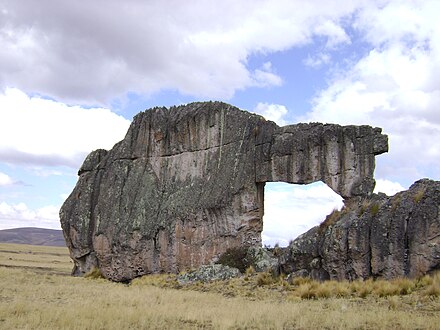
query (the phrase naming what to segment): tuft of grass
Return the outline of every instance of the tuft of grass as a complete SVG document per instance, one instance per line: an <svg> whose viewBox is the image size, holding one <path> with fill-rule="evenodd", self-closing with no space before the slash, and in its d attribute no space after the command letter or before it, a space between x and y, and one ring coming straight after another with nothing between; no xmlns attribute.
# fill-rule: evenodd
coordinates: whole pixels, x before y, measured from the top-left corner
<svg viewBox="0 0 440 330"><path fill-rule="evenodd" d="M376 286L382 286L383 280L327 281L319 282L306 278L290 278L290 284L283 278L273 277L270 285L257 286L258 274L254 273L224 281L183 285L176 285L176 274L147 275L132 281L130 285L103 280L94 281L69 276L72 264L66 248L61 257L56 250L40 247L6 246L0 243L0 329L66 329L73 328L96 329L124 329L128 328L177 329L345 329L438 329L439 292L440 274L429 275L416 279L398 279L392 281L398 294L381 297L373 293ZM61 268L50 268L51 263ZM35 253L38 248L42 252Z"/></svg>
<svg viewBox="0 0 440 330"><path fill-rule="evenodd" d="M430 281L426 281L426 283L428 283L422 293L425 296L436 297L440 297L440 272L437 272L436 274L431 277L430 275Z"/></svg>
<svg viewBox="0 0 440 330"><path fill-rule="evenodd" d="M314 293L313 295L317 298L329 298L333 296L332 286L327 284L328 285L317 285L314 289Z"/></svg>
<svg viewBox="0 0 440 330"><path fill-rule="evenodd" d="M377 203L373 203L370 208L370 213L371 211L372 216L376 216L379 211L379 204Z"/></svg>
<svg viewBox="0 0 440 330"><path fill-rule="evenodd" d="M88 279L104 279L104 277L100 269L96 267L93 267L90 271L85 274L84 277Z"/></svg>
<svg viewBox="0 0 440 330"><path fill-rule="evenodd" d="M434 283L426 288L422 293L423 295L427 296L436 297L440 297L440 284L438 283Z"/></svg>
<svg viewBox="0 0 440 330"><path fill-rule="evenodd" d="M341 211L336 208L325 218L325 219L319 226L319 231L322 232L326 230L329 227L333 225L339 220L343 213L342 209Z"/></svg>
<svg viewBox="0 0 440 330"><path fill-rule="evenodd" d="M349 282L331 281L333 283L332 287L331 285L332 291L335 297L341 298L348 297L351 295L349 284Z"/></svg>
<svg viewBox="0 0 440 330"><path fill-rule="evenodd" d="M262 272L257 275L257 285L260 286L270 285L276 282L276 280L273 275L269 272Z"/></svg>
<svg viewBox="0 0 440 330"><path fill-rule="evenodd" d="M254 274L255 272L255 270L253 266L252 265L248 267L245 272L245 275L249 277L250 276Z"/></svg>
<svg viewBox="0 0 440 330"><path fill-rule="evenodd" d="M401 301L398 296L390 296L392 297L388 297L387 300L389 304L389 309L391 310L395 310L399 308L401 304Z"/></svg>
<svg viewBox="0 0 440 330"><path fill-rule="evenodd" d="M297 286L293 288L293 294L298 297L302 299L320 299L349 297L351 294L349 286L347 281L339 282L334 280L319 282L305 278L298 278Z"/></svg>
<svg viewBox="0 0 440 330"><path fill-rule="evenodd" d="M393 198L392 196L391 205L392 203L392 208L391 208L394 213L399 207L401 203L402 197L402 195L400 194L396 194Z"/></svg>
<svg viewBox="0 0 440 330"><path fill-rule="evenodd" d="M355 293L359 296L358 297L365 299L366 298L370 295L372 294L373 290L372 280L370 281L368 280L362 283L365 285L361 285Z"/></svg>
<svg viewBox="0 0 440 330"><path fill-rule="evenodd" d="M312 282L313 280L309 277L303 277L299 276L301 277L295 277L291 279L291 284L294 286L299 286L303 284Z"/></svg>
<svg viewBox="0 0 440 330"><path fill-rule="evenodd" d="M393 297L400 297L418 295L425 297L440 297L440 273L433 275L427 275L418 279L401 278L390 280L381 279L377 280L369 279L365 280L343 281L330 280L321 282L315 281L308 277L295 277L287 280L281 276L277 277L270 272L258 273L254 272L253 268L249 267L242 278L237 278L226 281L216 281L208 283L197 283L182 286L177 283L175 275L165 274L147 275L133 280L131 286L153 286L163 288L169 288L191 290L206 292L217 292L229 297L241 296L246 297L263 298L271 295L275 292L282 294L290 293L294 299L341 299L345 298L378 299L387 299L390 309L395 309L398 299Z"/></svg>
<svg viewBox="0 0 440 330"><path fill-rule="evenodd" d="M419 288L424 288L431 285L434 281L432 276L426 275L425 276L418 278L415 283L416 288L421 289Z"/></svg>
<svg viewBox="0 0 440 330"><path fill-rule="evenodd" d="M407 295L412 293L416 287L416 284L414 280L411 280L407 278L399 278L392 281L394 284L398 286L400 295Z"/></svg>
<svg viewBox="0 0 440 330"><path fill-rule="evenodd" d="M377 281L374 286L373 293L374 294L380 297L387 297L392 296L399 295L400 291L398 286L391 282L387 281Z"/></svg>
<svg viewBox="0 0 440 330"><path fill-rule="evenodd" d="M425 194L425 188L421 188L419 189L415 192L415 193L413 197L415 203L419 203L421 201Z"/></svg>
<svg viewBox="0 0 440 330"><path fill-rule="evenodd" d="M358 211L358 215L359 217L363 215L370 207L370 201L369 201L365 199L364 199L361 204Z"/></svg>
<svg viewBox="0 0 440 330"><path fill-rule="evenodd" d="M311 282L309 283L305 283L300 285L294 292L294 294L302 299L312 299L317 298L317 289L316 291L317 286L316 282Z"/></svg>

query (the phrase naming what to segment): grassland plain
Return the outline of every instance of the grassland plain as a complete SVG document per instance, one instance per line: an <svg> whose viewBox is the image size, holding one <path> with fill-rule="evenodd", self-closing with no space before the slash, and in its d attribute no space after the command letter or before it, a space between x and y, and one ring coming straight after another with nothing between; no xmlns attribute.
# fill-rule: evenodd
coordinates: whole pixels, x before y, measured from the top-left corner
<svg viewBox="0 0 440 330"><path fill-rule="evenodd" d="M200 283L182 286L177 283L175 275L151 275L136 279L129 285L110 282L100 278L76 278L69 276L72 265L66 248L5 244L0 244L0 329L440 329L440 274L415 280L334 282L317 283L300 277L289 282L282 278L274 278L265 273L256 274L250 270L242 278L210 283Z"/></svg>

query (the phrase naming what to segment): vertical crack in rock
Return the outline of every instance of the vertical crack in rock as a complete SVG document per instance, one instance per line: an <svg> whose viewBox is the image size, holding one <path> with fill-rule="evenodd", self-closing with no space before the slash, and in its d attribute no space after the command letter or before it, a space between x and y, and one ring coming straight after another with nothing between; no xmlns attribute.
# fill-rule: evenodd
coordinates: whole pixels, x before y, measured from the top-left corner
<svg viewBox="0 0 440 330"><path fill-rule="evenodd" d="M225 126L225 114L224 116L225 109L222 107L220 111L221 111L220 118L220 138L219 153L218 168L220 168L221 162L222 153L223 147L224 126Z"/></svg>
<svg viewBox="0 0 440 330"><path fill-rule="evenodd" d="M368 126L345 126L317 123L292 125L280 127L262 117L220 102L202 102L168 108L158 107L142 112L135 116L125 138L108 151L98 150L91 153L80 168L78 183L60 210L61 223L67 245L77 268L75 274L80 275L97 265L107 278L117 281L126 281L142 274L183 270L210 263L230 247L261 244L261 238L265 183L278 181L301 184L323 181L344 198L371 195L374 187L374 173L375 156L388 151L387 136L381 134L381 129Z"/></svg>
<svg viewBox="0 0 440 330"><path fill-rule="evenodd" d="M409 256L410 252L409 247L409 240L408 229L409 217L407 218L405 218L404 223L404 252L403 250L404 256L403 262L404 266L404 273L407 277L410 272Z"/></svg>
<svg viewBox="0 0 440 330"><path fill-rule="evenodd" d="M369 222L368 225L368 234L366 238L368 243L368 252L367 267L368 271L365 277L369 277L372 276L373 272L373 263L372 244L372 222Z"/></svg>

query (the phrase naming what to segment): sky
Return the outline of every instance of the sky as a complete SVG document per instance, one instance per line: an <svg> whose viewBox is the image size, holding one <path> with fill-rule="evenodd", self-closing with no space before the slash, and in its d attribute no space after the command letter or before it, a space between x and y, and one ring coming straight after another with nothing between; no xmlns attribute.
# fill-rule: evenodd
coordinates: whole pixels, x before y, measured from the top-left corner
<svg viewBox="0 0 440 330"><path fill-rule="evenodd" d="M195 101L220 100L261 115L282 125L310 122L368 125L382 128L389 137L389 152L376 157L376 190L391 195L407 188L415 181L422 178L440 179L440 9L440 0L366 0L264 0L186 1L96 0L92 1L0 0L0 229L31 226L60 229L58 210L77 182L77 171L88 152L100 148L109 149L124 136L135 114L151 107L177 105ZM263 243L269 245L278 243L282 245L324 220L326 214L342 205L341 198L322 183L307 186L271 184L266 187Z"/></svg>

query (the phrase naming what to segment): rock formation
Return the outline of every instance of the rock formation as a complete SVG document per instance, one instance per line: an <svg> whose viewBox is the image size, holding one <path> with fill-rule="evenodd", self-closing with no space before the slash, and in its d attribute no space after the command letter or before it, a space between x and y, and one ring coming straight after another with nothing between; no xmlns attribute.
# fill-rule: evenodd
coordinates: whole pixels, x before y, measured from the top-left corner
<svg viewBox="0 0 440 330"><path fill-rule="evenodd" d="M205 265L195 270L191 270L188 272L178 275L177 282L181 285L197 282L208 282L220 280L227 280L232 278L242 276L241 272L236 268L231 267L220 264L215 264L211 265Z"/></svg>
<svg viewBox="0 0 440 330"><path fill-rule="evenodd" d="M373 176L376 155L388 151L387 137L381 134L381 129L367 126L344 126L314 123L280 127L262 117L220 102L205 102L169 108L153 108L135 116L126 136L109 151L97 150L88 155L80 169L78 183L60 210L61 223L68 248L75 265L72 273L80 275L98 266L104 276L115 281L125 281L144 274L159 272L175 272L209 263L230 247L244 245L261 245L264 187L265 182L278 181L301 184L323 181L344 198L371 195L375 183Z"/></svg>
<svg viewBox="0 0 440 330"><path fill-rule="evenodd" d="M281 271L288 274L307 276L320 280L331 279L382 278L415 277L429 273L440 268L440 182L425 179L416 182L408 190L391 197L381 194L365 198L353 198L346 202L346 206L340 212L335 211L319 226L313 228L293 241L280 258Z"/></svg>

